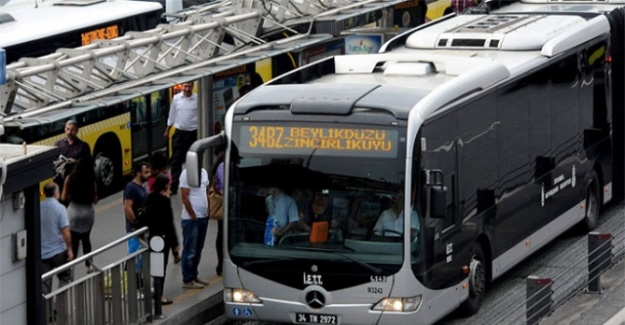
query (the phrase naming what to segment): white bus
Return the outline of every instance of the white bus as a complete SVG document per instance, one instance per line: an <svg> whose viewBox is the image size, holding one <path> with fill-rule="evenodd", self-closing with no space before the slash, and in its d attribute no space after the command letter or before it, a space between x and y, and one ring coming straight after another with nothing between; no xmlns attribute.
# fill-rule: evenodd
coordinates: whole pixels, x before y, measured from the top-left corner
<svg viewBox="0 0 625 325"><path fill-rule="evenodd" d="M225 145L224 242L224 291L225 313L231 319L261 320L303 324L432 324L459 307L468 314L477 312L489 283L568 229L577 225L590 230L596 226L601 208L618 192L622 200L622 181L613 180L622 170L623 136L612 132L623 125L622 106L613 106L616 97L623 97L623 70L611 70L624 58L611 56L623 46L623 9L613 14L514 13L447 16L388 42L379 54L338 56L320 61L278 77L235 102L227 113L224 133L195 142L187 156L190 184L196 183L204 149ZM275 210L270 200L297 207L299 218ZM274 240L264 240L271 231L282 235ZM324 212L319 209L319 194L326 203ZM270 210L277 222L267 225Z"/></svg>
<svg viewBox="0 0 625 325"><path fill-rule="evenodd" d="M38 57L52 53L61 48L74 48L89 44L97 39L112 39L123 35L128 31L143 31L153 29L160 23L163 10L162 6L159 2L119 0L109 1L101 0L11 0L0 7L0 47L6 51L6 59L7 65L24 57Z"/></svg>

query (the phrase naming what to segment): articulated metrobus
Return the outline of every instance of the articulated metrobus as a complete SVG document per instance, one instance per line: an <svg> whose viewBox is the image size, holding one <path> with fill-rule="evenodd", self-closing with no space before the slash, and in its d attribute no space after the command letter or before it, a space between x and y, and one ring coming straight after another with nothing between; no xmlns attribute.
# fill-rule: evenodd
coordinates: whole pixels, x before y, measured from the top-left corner
<svg viewBox="0 0 625 325"><path fill-rule="evenodd" d="M61 48L74 48L86 45L97 39L103 40L116 38L123 35L129 31L143 31L155 28L160 23L163 10L162 5L156 2L121 0L110 1L98 0L52 0L46 1L24 0L10 0L4 6L0 6L0 48L5 48L7 64L14 62L23 57L38 57L52 53Z"/></svg>
<svg viewBox="0 0 625 325"><path fill-rule="evenodd" d="M615 188L613 159L622 153L623 139L612 136L612 124L623 124L622 114L614 121L612 96L622 96L623 84L612 80L624 71L611 71L612 49L623 47L622 33L624 25L620 8L618 14L556 15L541 13L450 15L389 41L378 54L336 56L303 67L270 81L234 103L227 113L224 133L195 142L187 156L190 184L196 182L204 150L217 146L226 146L224 210L225 225L224 298L226 315L232 319L261 320L301 324L432 324L457 308L468 314L477 312L489 283L568 229L576 225L594 229L602 206L611 201Z"/></svg>

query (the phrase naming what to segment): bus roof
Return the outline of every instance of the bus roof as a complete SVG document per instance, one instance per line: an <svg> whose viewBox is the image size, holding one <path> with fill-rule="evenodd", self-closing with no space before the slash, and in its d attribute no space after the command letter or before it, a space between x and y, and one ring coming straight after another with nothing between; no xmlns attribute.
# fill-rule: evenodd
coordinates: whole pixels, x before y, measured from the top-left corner
<svg viewBox="0 0 625 325"><path fill-rule="evenodd" d="M601 0L603 1L564 0L555 2L548 0L522 0L508 3L495 10L498 13L530 13L559 14L578 14L582 16L590 16L609 12L618 7L625 5L625 0Z"/></svg>
<svg viewBox="0 0 625 325"><path fill-rule="evenodd" d="M102 24L131 16L162 9L162 5L157 2L121 0L110 1L98 0L49 0L45 1L27 0L13 0L0 7L0 14L6 17L10 16L14 19L0 23L0 48L28 42L63 33Z"/></svg>
<svg viewBox="0 0 625 325"><path fill-rule="evenodd" d="M407 38L404 46L399 47L388 53L377 54L372 57L364 56L336 57L336 73L331 79L353 79L347 71L355 72L359 69L378 78L382 75L384 79L399 86L433 89L438 85L469 71L481 64L493 61L499 62L509 70L511 75L522 73L550 57L554 57L578 44L594 39L609 32L609 26L605 19L586 20L578 16L558 16L514 14L500 14L496 15L460 15L424 29L416 31ZM411 78L410 86L400 80L416 76L422 78ZM381 62L385 65L383 70L375 69ZM427 65L426 71L420 71L419 67Z"/></svg>
<svg viewBox="0 0 625 325"><path fill-rule="evenodd" d="M427 93L445 91L449 94L434 110L455 99L465 97L469 94L486 89L537 68L548 60L584 43L609 33L608 21L602 17L587 20L578 16L514 15L497 15L461 15L444 20L414 32L406 38L405 44L385 53L366 55L345 55L333 57L334 72L308 81L306 85L289 85L289 91L281 91L281 97L274 94L284 88L262 87L250 94L235 107L235 114L245 114L255 107L288 105L293 109L292 103L301 100L318 101L311 94L321 94L327 97L328 89L340 89L340 93L346 93L365 84L375 86L354 96L353 107L367 107L387 110L399 119L407 118L412 107L406 102L397 102L391 89L412 89L414 105ZM269 84L281 84L278 78ZM429 110L422 114L427 116L433 112ZM314 89L327 88L325 92ZM388 100L393 100L394 105L389 105Z"/></svg>

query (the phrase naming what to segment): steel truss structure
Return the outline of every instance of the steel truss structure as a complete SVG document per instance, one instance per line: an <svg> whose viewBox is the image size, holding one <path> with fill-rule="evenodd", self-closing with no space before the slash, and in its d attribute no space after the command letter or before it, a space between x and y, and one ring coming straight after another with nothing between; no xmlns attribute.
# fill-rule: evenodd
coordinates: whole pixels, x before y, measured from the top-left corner
<svg viewBox="0 0 625 325"><path fill-rule="evenodd" d="M89 45L73 49L62 48L52 54L38 58L25 58L7 66L7 83L0 86L0 115L6 121L33 116L41 113L114 94L125 89L154 82L158 80L238 58L254 55L261 55L265 51L292 44L297 47L297 41L312 36L316 24L354 16L395 5L404 0L316 0L226 0L193 7L187 10L165 16L176 21L168 24L161 24L155 29L143 32L128 32L122 37L110 40L100 40ZM289 37L269 42L262 37L271 31L289 33ZM297 32L291 26L308 24L307 32ZM330 27L334 31L342 29Z"/></svg>

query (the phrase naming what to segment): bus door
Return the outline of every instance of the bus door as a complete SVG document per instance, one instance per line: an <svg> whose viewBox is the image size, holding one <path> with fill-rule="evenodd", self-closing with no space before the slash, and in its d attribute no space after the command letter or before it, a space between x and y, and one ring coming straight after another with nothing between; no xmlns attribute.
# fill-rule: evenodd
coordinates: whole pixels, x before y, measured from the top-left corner
<svg viewBox="0 0 625 325"><path fill-rule="evenodd" d="M133 160L145 158L149 157L153 151L160 150L166 148L167 144L163 136L167 125L167 121L169 102L168 90L160 90L147 95L134 98L126 103L129 105L131 116L132 144Z"/></svg>
<svg viewBox="0 0 625 325"><path fill-rule="evenodd" d="M467 265L467 260L462 254L468 254L472 233L465 232L458 208L458 143L455 137L456 114L452 113L424 124L422 142L426 146L421 152L422 169L420 180L416 178L412 182L419 182L421 190L428 187L423 184L434 182L434 177L442 177L443 184L447 189L446 200L446 214L444 218L432 218L427 212L425 208L428 204L421 204L419 212L422 224L421 232L424 255L426 260L423 281L426 286L432 289L442 289L459 282L463 277L461 270L463 265ZM419 194L422 202L429 199L426 190ZM414 171L420 170L416 165ZM433 171L437 171L438 175L434 175ZM426 177L427 172L431 175Z"/></svg>

